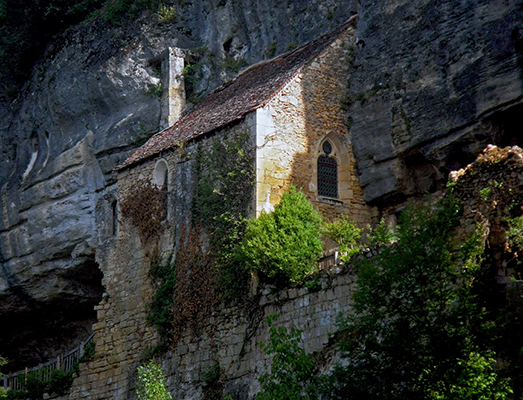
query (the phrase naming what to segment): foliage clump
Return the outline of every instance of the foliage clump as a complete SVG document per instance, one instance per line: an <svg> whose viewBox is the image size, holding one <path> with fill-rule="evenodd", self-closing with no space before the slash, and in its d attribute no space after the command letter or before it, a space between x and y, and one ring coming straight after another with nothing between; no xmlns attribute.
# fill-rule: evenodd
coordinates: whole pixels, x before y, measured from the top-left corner
<svg viewBox="0 0 523 400"><path fill-rule="evenodd" d="M143 243L147 243L163 231L162 221L166 220L167 206L167 190L166 185L159 187L145 178L137 181L133 188L135 189L131 195L126 196L120 204L122 215L130 220L133 225L137 227Z"/></svg>
<svg viewBox="0 0 523 400"><path fill-rule="evenodd" d="M157 330L163 345L166 345L172 336L173 326L176 283L176 275L173 254L163 261L158 257L153 261L150 269L149 274L156 286L156 290L148 310L147 322L155 326Z"/></svg>
<svg viewBox="0 0 523 400"><path fill-rule="evenodd" d="M277 205L272 213L262 213L258 219L254 219L249 221L244 238L239 248L238 253L239 258L250 268L261 273L266 277L286 280L292 282L301 281L306 275L315 271L318 265L317 261L322 252L321 229L322 217L307 200L304 194L292 186L282 197L281 202Z"/></svg>
<svg viewBox="0 0 523 400"><path fill-rule="evenodd" d="M361 237L362 229L356 227L353 221L350 221L346 215L332 222L328 222L324 223L322 230L324 236L328 237L335 241L338 245L340 254L341 254L340 259L345 262L360 251L360 248L358 244Z"/></svg>
<svg viewBox="0 0 523 400"><path fill-rule="evenodd" d="M201 231L197 226L189 230L182 226L181 233L181 242L175 256L168 257L166 261L156 260L151 266L150 275L157 287L152 301L149 307L148 322L156 327L162 342L160 348L176 344L187 327L195 333L198 333L201 326L201 322L211 315L212 310L218 303L219 297L217 291L217 272L214 264L203 254L200 239Z"/></svg>
<svg viewBox="0 0 523 400"><path fill-rule="evenodd" d="M0 399L5 399L6 397L6 392L4 388L2 387L0 387ZM4 359L6 358L0 356L0 367L1 367L7 364L7 359ZM0 371L0 378L1 378L3 374Z"/></svg>
<svg viewBox="0 0 523 400"><path fill-rule="evenodd" d="M212 367L200 373L200 378L203 385L203 400L223 400L224 384L222 378L223 371L221 367L219 361L215 361ZM231 398L228 395L227 398Z"/></svg>
<svg viewBox="0 0 523 400"><path fill-rule="evenodd" d="M381 245L377 256L360 260L356 266L358 287L353 296L353 313L340 317L337 338L342 360L329 375L317 375L312 357L301 349L299 331L271 328L270 343L262 346L268 355L275 355L271 374L261 377L262 390L257 399L361 399L498 400L521 397L521 317L523 306L521 285L515 285L507 294L509 301L496 320L492 320L478 286L487 256L485 250L485 235L480 225L468 238L457 237L461 205L449 196L436 204L407 207L400 218L399 225L393 232L383 222L377 243ZM510 221L509 240L518 232L518 222Z"/></svg>
<svg viewBox="0 0 523 400"><path fill-rule="evenodd" d="M370 243L379 246L389 245L393 243L398 240L398 238L391 224L387 224L385 220L382 218L379 223L374 229L370 229L368 237Z"/></svg>
<svg viewBox="0 0 523 400"><path fill-rule="evenodd" d="M355 313L345 317L341 322L342 348L345 362L332 375L331 399L474 399L479 398L506 399L511 392L508 382L497 374L492 365L493 354L481 336L487 329L484 313L473 291L474 284L484 250L480 235L472 235L458 256L452 247L453 229L457 224L460 213L460 205L450 197L435 207L408 207L401 216L395 245L383 247L376 257L363 262L358 273L358 288L353 297Z"/></svg>
<svg viewBox="0 0 523 400"><path fill-rule="evenodd" d="M46 378L43 374L41 370L33 371L26 375L19 376L14 379L23 379L23 390L11 390L7 391L3 388L0 388L0 399L4 399L8 400L15 399L28 399L35 400L42 399L45 393L57 396L63 396L68 393L73 383L74 379L78 374L78 367L69 372L65 372L60 370L54 370L49 377ZM4 358L0 357L0 366L3 365L7 362Z"/></svg>
<svg viewBox="0 0 523 400"><path fill-rule="evenodd" d="M203 321L210 317L214 307L218 305L217 278L218 272L210 259L203 254L200 240L201 230L196 227L186 233L182 230L182 241L175 260L175 276L176 282L172 312L174 317L172 322L173 332L172 340L175 344L180 338L184 328L191 328L194 334L198 334Z"/></svg>
<svg viewBox="0 0 523 400"><path fill-rule="evenodd" d="M253 149L249 139L249 132L239 131L224 135L221 140L216 140L209 149L199 148L196 157L198 176L198 182L197 191L193 205L194 225L202 227L209 238L210 248L206 256L215 267L218 272L217 283L220 287L220 291L226 299L237 299L246 293L249 277L248 272L238 261L235 256L237 247L243 236L245 230L247 218L252 208L252 190L254 183L254 172Z"/></svg>
<svg viewBox="0 0 523 400"><path fill-rule="evenodd" d="M161 367L152 360L146 365L138 367L137 373L138 377L136 392L138 400L169 400L173 398L166 388L166 379Z"/></svg>
<svg viewBox="0 0 523 400"><path fill-rule="evenodd" d="M295 328L288 329L274 326L274 322L278 316L277 314L271 314L267 320L270 326L269 334L270 332L269 342L261 345L266 354L273 356L271 369L271 373L263 375L259 378L263 389L258 393L256 400L280 400L319 399L319 390L322 381L314 374L315 364L312 355L306 353L301 344L302 340L301 337L302 331Z"/></svg>

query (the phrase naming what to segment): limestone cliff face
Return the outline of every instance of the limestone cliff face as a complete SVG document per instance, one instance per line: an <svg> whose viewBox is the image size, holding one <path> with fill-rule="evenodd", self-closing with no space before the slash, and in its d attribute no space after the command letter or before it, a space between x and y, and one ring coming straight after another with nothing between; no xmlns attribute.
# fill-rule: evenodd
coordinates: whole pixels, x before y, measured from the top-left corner
<svg viewBox="0 0 523 400"><path fill-rule="evenodd" d="M103 292L102 277L95 259L95 247L107 238L111 229L104 222L114 200L115 180L112 170L137 148L141 140L158 131L161 117L160 98L154 94L163 79L162 66L166 50L171 46L191 50L190 62L200 65L191 91L196 94L210 91L224 80L229 79L243 62L251 64L287 50L339 25L359 10L356 1L319 0L315 1L297 0L287 2L230 0L226 1L193 0L179 9L177 19L168 23L153 15L143 16L135 25L124 27L112 27L100 22L89 22L70 30L50 44L19 99L11 104L0 104L0 189L2 217L0 221L0 352L14 362L12 368L44 361L53 354L70 347L74 341L86 336L95 317L93 306L99 302Z"/></svg>
<svg viewBox="0 0 523 400"><path fill-rule="evenodd" d="M354 149L366 200L378 205L383 205L429 191L433 191L444 184L449 171L460 168L473 161L479 152L489 143L505 146L515 144L522 145L523 136L517 116L523 111L523 52L523 2L519 0L481 2L420 0L416 1L393 0L381 2L362 0L358 30L359 44L356 49L350 81L349 116Z"/></svg>

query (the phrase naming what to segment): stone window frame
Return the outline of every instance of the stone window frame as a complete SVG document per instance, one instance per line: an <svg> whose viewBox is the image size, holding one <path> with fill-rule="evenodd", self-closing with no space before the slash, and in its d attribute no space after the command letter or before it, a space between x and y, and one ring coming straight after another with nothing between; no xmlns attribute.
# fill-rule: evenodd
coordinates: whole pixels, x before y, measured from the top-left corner
<svg viewBox="0 0 523 400"><path fill-rule="evenodd" d="M334 153L334 147L330 141L327 139L323 141L321 148L321 153L317 158L317 188L319 196L337 199L339 198L339 178L338 174L339 162ZM323 186L323 194L321 192Z"/></svg>
<svg viewBox="0 0 523 400"><path fill-rule="evenodd" d="M349 203L352 198L351 181L350 177L351 165L351 160L349 154L349 146L346 142L345 138L335 132L331 131L318 140L313 165L312 187L314 188L318 201L339 206ZM338 197L336 198L320 195L318 191L318 158L327 156L323 149L324 143L328 141L333 148L328 158L332 158L337 162L338 168L338 174L337 185Z"/></svg>

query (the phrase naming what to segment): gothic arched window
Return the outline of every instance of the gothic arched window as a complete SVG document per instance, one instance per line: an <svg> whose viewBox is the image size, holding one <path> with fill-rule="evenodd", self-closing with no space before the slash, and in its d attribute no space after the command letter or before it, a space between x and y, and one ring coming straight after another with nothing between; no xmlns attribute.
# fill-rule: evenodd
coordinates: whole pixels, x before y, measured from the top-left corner
<svg viewBox="0 0 523 400"><path fill-rule="evenodd" d="M324 141L322 148L324 155L319 155L317 163L317 173L318 195L333 198L338 198L338 163L336 159L330 156L332 152L332 144L328 141Z"/></svg>

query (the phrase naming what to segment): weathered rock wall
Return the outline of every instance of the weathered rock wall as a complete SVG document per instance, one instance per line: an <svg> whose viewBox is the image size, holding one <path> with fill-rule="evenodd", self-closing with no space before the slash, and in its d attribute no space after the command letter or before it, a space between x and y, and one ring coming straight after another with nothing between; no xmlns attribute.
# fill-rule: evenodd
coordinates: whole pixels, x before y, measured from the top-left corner
<svg viewBox="0 0 523 400"><path fill-rule="evenodd" d="M519 0L484 2L419 0L414 2L404 1L362 1L357 33L358 39L350 76L349 117L352 124L351 132L355 155L366 200L381 205L440 188L444 185L448 172L463 167L472 161L488 143L504 146L522 143L514 117L520 113L523 93L521 39L523 28L523 2Z"/></svg>
<svg viewBox="0 0 523 400"><path fill-rule="evenodd" d="M207 388L202 379L202 374L214 369L218 363L221 370L220 380L224 384L218 388L238 399L253 399L260 388L258 378L268 371L269 359L258 343L268 342L269 336L266 318L271 314L280 314L275 325L302 329L305 351L310 352L329 352L329 336L336 331L336 320L339 314L350 312L350 299L355 280L349 270L336 269L330 272L324 271L310 287L296 287L277 291L272 287L266 287L260 296L246 304L223 306L216 310L208 320L200 321L198 333L188 328L181 334L181 339L174 348L161 357L162 367L167 376L168 390L176 400L202 399ZM75 380L69 399L135 399L136 370L139 365L147 360L158 339L156 332L145 321L148 306L153 292L148 275L151 260L141 249L138 232L134 231L134 236L120 235L115 250L127 255L114 258L115 253L107 253L104 261L117 262L116 268L105 272L104 284L107 288L107 293L98 309L99 322L94 326L96 346L95 360L81 365L79 378Z"/></svg>
<svg viewBox="0 0 523 400"><path fill-rule="evenodd" d="M105 214L104 227L105 236L100 236L97 254L97 260L103 273L104 298L96 308L98 322L93 326L96 355L94 361L81 365L81 375L75 382L70 395L70 399L126 399L133 396L133 391L136 369L159 343L156 328L147 322L148 308L157 290L149 274L151 266L160 258L163 262L190 238L188 233L194 222L193 210L198 190L198 184L204 174L214 178L217 171L211 170L202 158L201 153L207 153L208 157L221 157L216 152L217 144L224 142L241 145L250 164L254 165L254 119L251 115L228 127L226 131L166 152L120 172L116 196L118 200L117 211L113 207L113 198L104 199L100 204L100 214ZM242 193L248 206L253 203L253 191ZM221 190L219 181L211 181L215 190ZM227 172L231 165L222 165ZM157 191L164 192L162 196L156 196ZM202 246L209 242L204 239ZM210 250L200 249L204 253Z"/></svg>
<svg viewBox="0 0 523 400"><path fill-rule="evenodd" d="M204 61L194 92L207 91L233 74L229 61L243 57L249 64L282 52L344 22L354 12L359 12L354 58L351 70L348 119L352 144L365 199L379 206L442 187L447 172L469 163L489 141L503 145L521 143L519 126L522 92L522 0L479 2L420 0L411 3L403 0L347 2L329 0L280 2L264 1L194 1L183 8L182 17L172 24L162 24L152 15L129 27L110 27L99 22L89 22L69 31L50 46L19 99L8 105L0 103L0 186L2 214L0 221L0 315L10 330L1 330L0 347L6 356L25 365L42 361L70 346L69 339L88 334L84 329L95 316L91 308L101 297L100 277L94 257L94 245L99 239L95 221L102 220L115 190L112 169L136 148L137 142L159 129L160 101L147 91L161 82L158 73L163 53L168 46L199 49L206 55L192 62ZM93 132L89 161L68 169L54 162L88 136L89 131ZM68 185L60 198L48 194L60 179ZM88 185L74 177L98 177ZM66 327L64 323L82 315L79 322ZM42 340L42 332L47 328L49 339ZM37 310L40 320L26 310ZM100 170L105 184L99 186Z"/></svg>
<svg viewBox="0 0 523 400"><path fill-rule="evenodd" d="M259 343L269 343L269 327L266 320L270 314L279 314L274 325L304 330L302 336L304 348L307 352L321 352L329 350L328 344L330 335L337 330L336 320L340 313L350 313L350 299L354 284L354 277L346 271L342 273L338 270L338 274L324 273L316 282L317 287L311 291L305 287L288 289L276 291L270 287L265 288L262 295L248 306L239 306L219 309L208 321L204 322L199 336L188 331L172 352L167 353L162 359L164 371L167 375L167 384L174 399L202 399L205 393L205 385L202 381L202 374L213 369L218 362L222 372L220 378L224 385L224 391L235 399L254 399L260 388L258 378L268 372L270 357L265 354Z"/></svg>
<svg viewBox="0 0 523 400"><path fill-rule="evenodd" d="M203 399L213 389L229 395L234 399L253 399L260 388L259 377L269 371L270 359L258 344L269 340L267 317L272 314L280 314L275 325L303 329L302 337L305 351L320 353L318 369L326 373L338 358L331 335L337 330L336 319L341 314L346 315L351 312L351 296L357 286L350 265L320 272L306 285L279 290L270 285L260 288L259 295L244 303L218 307L208 319L201 320L197 329L187 328L180 334L180 339L172 349L159 358L167 378L168 389L175 399ZM94 398L101 399L119 399L134 398L136 369L149 355L159 336L145 324L147 306L153 291L148 275L150 259L143 250L140 235L133 226L122 219L116 245L108 239L106 251L100 253L100 264L107 267L104 271L104 283L108 292L98 310L99 323L95 325L97 345L95 360L81 366L81 377L75 381L70 399ZM507 250L507 219L521 215L521 195L523 188L523 152L517 147L501 149L490 145L481 155L478 160L465 169L452 173L448 191L464 203L462 220L457 230L456 249L474 233L479 225L484 229L483 242L488 244L485 278L487 283L496 286L495 294L503 293L497 283L522 284L510 279L518 262L515 254ZM124 178L122 187L132 194L137 180L153 175L155 160L132 170ZM218 386L208 386L202 376L216 369L218 365L220 372ZM178 155L173 152L162 156L167 160L185 168ZM180 180L172 177L171 186ZM173 169L172 175L181 174ZM368 252L360 257L372 256ZM213 144L209 139L207 148Z"/></svg>

